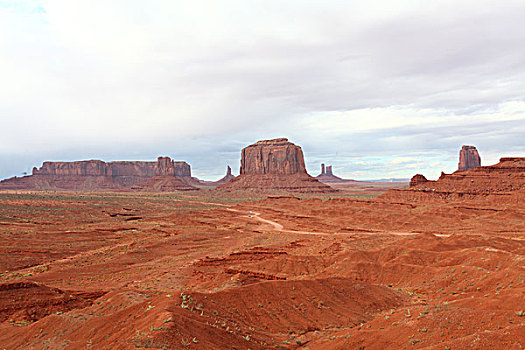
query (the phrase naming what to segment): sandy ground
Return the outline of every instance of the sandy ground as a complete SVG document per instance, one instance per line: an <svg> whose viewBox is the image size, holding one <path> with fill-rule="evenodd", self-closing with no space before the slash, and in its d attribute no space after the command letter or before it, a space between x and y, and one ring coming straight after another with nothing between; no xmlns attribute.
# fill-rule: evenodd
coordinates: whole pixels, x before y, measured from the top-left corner
<svg viewBox="0 0 525 350"><path fill-rule="evenodd" d="M336 195L302 198L263 198L203 191L183 194L2 192L0 200L0 349L269 349L524 349L525 343L525 209L522 204L484 201L411 202L396 198L395 202L373 197L382 191L359 188Z"/></svg>

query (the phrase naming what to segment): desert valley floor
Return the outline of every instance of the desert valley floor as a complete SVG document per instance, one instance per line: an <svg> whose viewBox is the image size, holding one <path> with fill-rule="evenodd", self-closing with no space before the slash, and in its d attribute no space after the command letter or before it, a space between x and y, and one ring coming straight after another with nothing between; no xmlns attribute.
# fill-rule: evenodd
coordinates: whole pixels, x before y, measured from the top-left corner
<svg viewBox="0 0 525 350"><path fill-rule="evenodd" d="M391 194L377 197L377 188L309 197L278 196L270 197L208 191L173 193L88 193L7 191L0 193L0 344L2 349L272 349L492 349L521 349L525 348L525 211L520 201L462 200L410 202Z"/></svg>

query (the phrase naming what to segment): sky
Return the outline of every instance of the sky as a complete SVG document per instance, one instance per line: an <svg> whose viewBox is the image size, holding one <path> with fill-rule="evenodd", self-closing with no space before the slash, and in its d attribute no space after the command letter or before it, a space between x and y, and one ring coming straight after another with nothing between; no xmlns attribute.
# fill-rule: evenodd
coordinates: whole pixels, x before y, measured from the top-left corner
<svg viewBox="0 0 525 350"><path fill-rule="evenodd" d="M286 137L303 148L308 172L315 176L320 172L320 163L332 164L336 176L355 179L408 178L419 172L431 179L456 170L461 145L476 145L484 165L495 164L501 156L525 156L525 1L439 0L354 1L338 0L146 0L0 0L0 179L23 174L44 161L103 160L153 160L162 155L191 163L193 175L210 181L222 177L228 164L238 173L241 149L257 140Z"/></svg>

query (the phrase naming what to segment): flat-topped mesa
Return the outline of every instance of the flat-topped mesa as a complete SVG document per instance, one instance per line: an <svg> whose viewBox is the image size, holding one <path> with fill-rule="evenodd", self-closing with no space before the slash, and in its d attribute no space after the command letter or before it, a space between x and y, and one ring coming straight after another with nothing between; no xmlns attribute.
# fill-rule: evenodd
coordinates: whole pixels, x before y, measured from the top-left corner
<svg viewBox="0 0 525 350"><path fill-rule="evenodd" d="M460 151L459 156L458 171L465 171L473 169L481 166L481 160L479 154L477 150L474 146L463 145Z"/></svg>
<svg viewBox="0 0 525 350"><path fill-rule="evenodd" d="M240 175L247 174L251 175L256 174L289 174L306 173L304 158L303 153L300 147L290 142L285 138L278 139L259 141L243 149L241 156L241 160Z"/></svg>
<svg viewBox="0 0 525 350"><path fill-rule="evenodd" d="M176 162L168 157L160 157L155 161L120 161L106 162L99 160L92 160L68 162L44 162L41 168L33 168L33 175L20 178L12 178L0 182L0 189L22 190L126 190L140 188L140 185L150 180L146 187L153 191L158 189L165 191L178 188L186 190L192 187L191 184L187 184L191 179L191 166L185 162ZM179 181L168 180L164 177L179 179ZM184 186L178 182L185 182ZM160 180L162 185L157 184Z"/></svg>
<svg viewBox="0 0 525 350"><path fill-rule="evenodd" d="M336 191L307 174L302 149L298 146L290 142L285 138L259 141L244 148L241 152L241 160L240 175L217 189L226 191L247 190L259 192L293 192L310 193L319 192L323 193Z"/></svg>

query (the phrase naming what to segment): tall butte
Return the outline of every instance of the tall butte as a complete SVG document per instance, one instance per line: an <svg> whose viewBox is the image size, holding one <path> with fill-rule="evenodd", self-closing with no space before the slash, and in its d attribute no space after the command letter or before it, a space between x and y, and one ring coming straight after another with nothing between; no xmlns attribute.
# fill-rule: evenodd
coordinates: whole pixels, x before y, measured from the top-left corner
<svg viewBox="0 0 525 350"><path fill-rule="evenodd" d="M463 145L460 151L459 156L458 171L465 171L473 169L481 166L481 160L479 154L477 150L474 146Z"/></svg>
<svg viewBox="0 0 525 350"><path fill-rule="evenodd" d="M298 146L290 142L285 138L279 138L277 139L259 141L244 148L241 153L241 160L240 175L231 181L219 187L220 190L232 191L237 190L269 191L290 192L308 193L317 192L325 193L337 191L324 184L307 174L302 149Z"/></svg>

